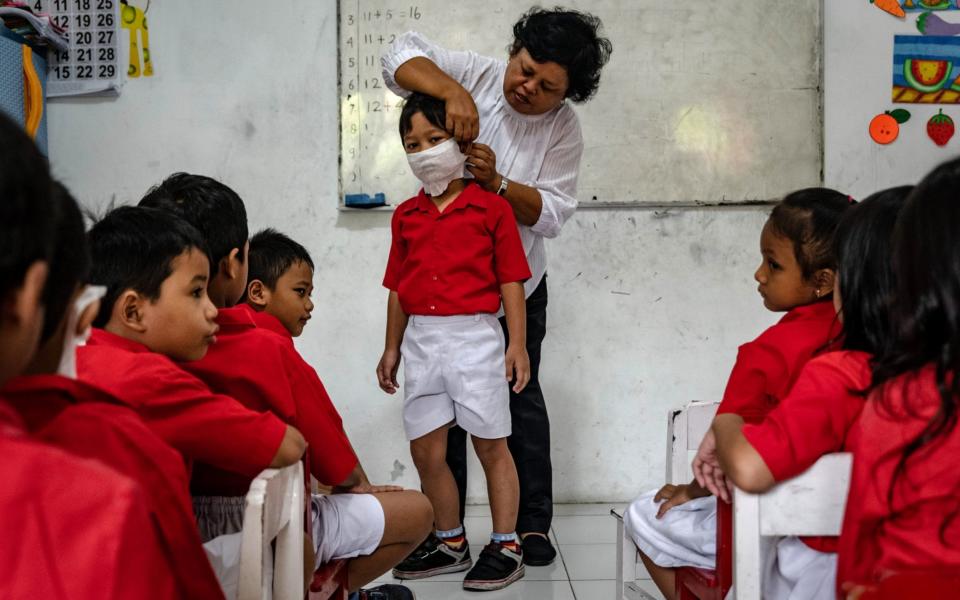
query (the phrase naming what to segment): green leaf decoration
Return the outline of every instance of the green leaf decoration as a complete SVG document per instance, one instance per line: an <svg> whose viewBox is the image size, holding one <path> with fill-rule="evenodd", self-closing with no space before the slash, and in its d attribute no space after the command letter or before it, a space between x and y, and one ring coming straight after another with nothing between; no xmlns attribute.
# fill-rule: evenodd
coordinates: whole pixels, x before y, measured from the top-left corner
<svg viewBox="0 0 960 600"><path fill-rule="evenodd" d="M926 29L927 21L932 13L930 12L923 12L917 19L916 26L920 33L924 34Z"/></svg>
<svg viewBox="0 0 960 600"><path fill-rule="evenodd" d="M897 123L902 124L906 122L910 119L911 115L907 110L903 109L897 109L890 111L886 111L886 113L893 117L897 122Z"/></svg>

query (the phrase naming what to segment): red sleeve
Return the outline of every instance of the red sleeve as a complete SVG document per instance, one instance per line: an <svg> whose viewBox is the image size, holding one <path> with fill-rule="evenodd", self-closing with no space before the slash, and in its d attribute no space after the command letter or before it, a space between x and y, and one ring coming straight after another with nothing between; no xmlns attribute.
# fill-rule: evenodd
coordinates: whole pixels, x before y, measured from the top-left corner
<svg viewBox="0 0 960 600"><path fill-rule="evenodd" d="M515 217L511 208L506 200L496 196L496 201L491 202L490 207L497 207L491 211L493 220L490 225L494 240L494 268L498 284L502 285L506 283L517 282L522 282L530 278L531 274L519 234Z"/></svg>
<svg viewBox="0 0 960 600"><path fill-rule="evenodd" d="M717 414L732 413L740 415L748 423L760 421L776 401L775 390L778 382L787 377L787 364L773 346L752 342L740 347L736 362L730 376Z"/></svg>
<svg viewBox="0 0 960 600"><path fill-rule="evenodd" d="M169 367L152 374L154 383L150 400L143 403L139 408L141 416L159 436L189 459L200 461L219 468L252 477L270 465L285 435L286 425L271 412L258 413L248 409L231 397L213 393L198 378L171 364Z"/></svg>
<svg viewBox="0 0 960 600"><path fill-rule="evenodd" d="M342 483L359 463L342 425L342 420L314 369L302 359L295 349L291 349L292 356L286 362L291 366L289 375L297 410L296 424L308 443L311 473L324 485L333 486Z"/></svg>
<svg viewBox="0 0 960 600"><path fill-rule="evenodd" d="M407 255L407 247L405 242L402 237L400 222L403 204L395 210L391 223L392 241L385 275L383 282L383 286L393 291L397 291L399 284L402 271L402 267Z"/></svg>
<svg viewBox="0 0 960 600"><path fill-rule="evenodd" d="M822 455L842 450L849 428L854 424L863 407L864 400L854 392L862 386L828 360L815 359L805 366L791 391L782 402L767 415L759 425L746 425L743 430L744 436L758 452L777 482L797 476L813 465Z"/></svg>

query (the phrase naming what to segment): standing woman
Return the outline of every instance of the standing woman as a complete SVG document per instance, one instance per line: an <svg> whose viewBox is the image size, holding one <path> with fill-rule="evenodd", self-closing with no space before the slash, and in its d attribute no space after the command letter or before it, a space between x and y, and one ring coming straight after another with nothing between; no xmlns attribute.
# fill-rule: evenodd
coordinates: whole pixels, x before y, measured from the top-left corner
<svg viewBox="0 0 960 600"><path fill-rule="evenodd" d="M508 443L519 474L520 498L517 529L523 541L524 563L535 566L550 564L557 554L547 538L553 512L549 422L539 379L541 347L546 328L547 295L544 238L554 238L577 207L576 190L583 145L578 118L569 102L584 103L597 92L602 66L607 62L613 47L608 39L599 36L600 20L592 15L568 10L531 8L513 27L514 38L506 61L476 54L471 51L451 51L438 46L414 31L401 35L381 59L385 82L392 91L404 96L415 90L444 100L446 107L446 127L465 147L468 169L484 189L502 195L513 208L532 276L525 284L527 319L526 343L531 365L531 381L520 394L511 393L512 433ZM447 459L459 487L462 522L467 477L465 432L457 426L450 431Z"/></svg>

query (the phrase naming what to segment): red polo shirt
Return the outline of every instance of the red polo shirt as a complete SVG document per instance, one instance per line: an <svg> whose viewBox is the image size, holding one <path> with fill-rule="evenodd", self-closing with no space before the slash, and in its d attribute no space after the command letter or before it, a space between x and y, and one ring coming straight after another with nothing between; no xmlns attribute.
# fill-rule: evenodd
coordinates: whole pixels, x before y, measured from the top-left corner
<svg viewBox="0 0 960 600"><path fill-rule="evenodd" d="M392 219L392 243L383 286L398 293L403 311L409 315L451 315L498 312L501 304L500 285L525 280L531 276L512 210L506 199L488 192L471 182L441 214L431 199L423 192L398 206Z"/></svg>
<svg viewBox="0 0 960 600"><path fill-rule="evenodd" d="M18 418L7 405L0 401L0 503L0 531L4 540L0 548L0 598L12 600L32 600L40 598L61 598L75 600L124 600L132 598L171 600L182 598L169 571L163 551L145 507L146 495L134 482L96 461L83 459L27 437Z"/></svg>
<svg viewBox="0 0 960 600"><path fill-rule="evenodd" d="M777 323L766 330L756 340L740 346L736 362L728 381L718 413L736 413L749 423L758 423L789 391L805 363L817 353L828 350L827 345L838 338L842 330L831 301L820 301L792 309Z"/></svg>
<svg viewBox="0 0 960 600"><path fill-rule="evenodd" d="M150 351L146 346L100 329L94 329L88 342L77 350L77 364L79 378L107 391L136 410L145 423L163 440L182 454L187 462L189 473L192 460L201 461L251 477L269 467L284 437L286 425L270 412L252 412L230 397L214 393L201 381L178 366L167 357Z"/></svg>
<svg viewBox="0 0 960 600"><path fill-rule="evenodd" d="M852 447L854 454L853 471L840 542L838 573L838 585L848 581L865 584L874 583L887 571L919 569L960 570L960 521L957 517L960 506L960 471L955 462L960 453L960 426L954 424L948 432L912 454L896 481L891 504L889 493L901 458L907 446L916 439L941 407L941 399L937 388L933 364L918 371L902 375L871 393L856 425L859 435Z"/></svg>
<svg viewBox="0 0 960 600"><path fill-rule="evenodd" d="M220 327L216 341L201 360L185 363L181 366L205 382L213 391L231 396L248 408L258 411L271 411L284 421L300 430L307 441L312 475L326 485L336 485L343 482L358 463L342 425L342 420L316 374L302 359L294 348L289 333L280 325L285 337L275 331L257 327L253 317L258 314L246 304L219 310L217 321ZM244 495L249 487L250 479L199 464L195 468L193 479L193 492L202 495ZM265 315L278 324L274 317Z"/></svg>
<svg viewBox="0 0 960 600"><path fill-rule="evenodd" d="M859 391L869 387L871 376L868 353L854 351L828 352L812 359L804 366L794 386L781 403L768 413L759 425L746 425L743 430L744 436L758 452L778 482L793 478L806 470L825 454L849 450L856 442L858 431L854 426L864 406L865 397ZM802 538L811 547L823 552L836 552L838 538L834 537Z"/></svg>
<svg viewBox="0 0 960 600"><path fill-rule="evenodd" d="M20 376L8 382L0 393L17 411L33 437L77 456L98 460L139 484L140 488L150 492L144 499L157 535L164 547L168 567L177 581L182 597L222 599L223 594L201 544L188 491L187 475L180 455L153 433L133 410L106 393L88 384L56 375Z"/></svg>

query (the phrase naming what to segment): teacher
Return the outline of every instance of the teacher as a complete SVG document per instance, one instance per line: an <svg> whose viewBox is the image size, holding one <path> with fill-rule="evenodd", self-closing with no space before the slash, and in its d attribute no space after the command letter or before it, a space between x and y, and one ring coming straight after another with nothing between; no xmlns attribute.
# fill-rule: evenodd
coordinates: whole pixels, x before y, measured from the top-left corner
<svg viewBox="0 0 960 600"><path fill-rule="evenodd" d="M512 206L532 276L525 284L527 319L526 345L530 360L531 379L521 394L511 393L512 435L507 439L519 474L520 496L517 530L522 540L524 563L535 566L549 565L557 555L547 536L553 515L549 420L539 378L541 347L546 330L547 287L546 282L547 261L543 238L555 238L577 207L576 190L583 145L579 121L568 100L579 104L591 98L598 88L601 70L613 50L609 40L599 36L600 19L577 11L530 9L513 27L514 38L506 61L463 51L452 51L439 47L417 32L407 32L398 38L381 60L385 82L392 91L404 97L414 90L446 101L446 127L466 148L468 170L485 190L502 195ZM447 460L459 487L462 523L467 481L466 432L456 426L449 432Z"/></svg>

